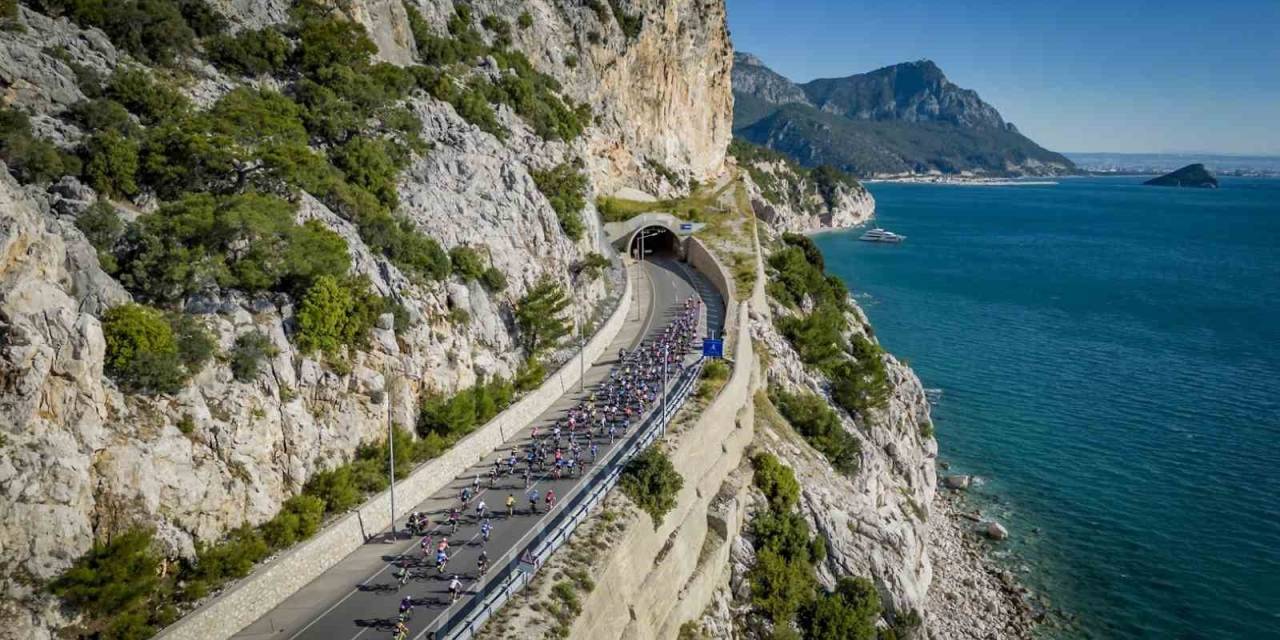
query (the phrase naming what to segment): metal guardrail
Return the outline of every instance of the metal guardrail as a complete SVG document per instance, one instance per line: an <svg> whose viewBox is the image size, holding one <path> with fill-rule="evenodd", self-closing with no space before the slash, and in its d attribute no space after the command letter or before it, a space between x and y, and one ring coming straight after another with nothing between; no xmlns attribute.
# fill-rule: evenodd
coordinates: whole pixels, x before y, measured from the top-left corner
<svg viewBox="0 0 1280 640"><path fill-rule="evenodd" d="M687 399L695 382L699 379L704 360L700 358L684 372L677 381L675 390L669 395L665 415L660 411L652 413L642 424L640 436L628 447L615 454L603 479L588 491L573 496L550 529L540 532L528 543L520 542L505 554L512 556L505 565L483 589L484 598L475 597L450 617L433 633L429 630L421 632L415 639L430 638L437 640L468 640L499 609L516 593L525 588L533 576L519 569L521 558L527 552L531 552L537 566L541 566L572 534L577 527L616 485L626 464L647 447L659 436L664 416L668 424Z"/></svg>

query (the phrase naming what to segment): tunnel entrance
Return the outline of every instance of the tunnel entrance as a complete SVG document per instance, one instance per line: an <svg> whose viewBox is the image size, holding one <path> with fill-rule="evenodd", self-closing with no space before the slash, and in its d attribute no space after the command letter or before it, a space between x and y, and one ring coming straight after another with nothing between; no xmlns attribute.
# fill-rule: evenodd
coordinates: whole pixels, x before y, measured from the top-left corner
<svg viewBox="0 0 1280 640"><path fill-rule="evenodd" d="M656 225L640 228L632 237L628 251L631 257L637 259L641 258L641 248L643 247L644 256L667 255L678 257L680 253L678 239L674 233L665 227Z"/></svg>

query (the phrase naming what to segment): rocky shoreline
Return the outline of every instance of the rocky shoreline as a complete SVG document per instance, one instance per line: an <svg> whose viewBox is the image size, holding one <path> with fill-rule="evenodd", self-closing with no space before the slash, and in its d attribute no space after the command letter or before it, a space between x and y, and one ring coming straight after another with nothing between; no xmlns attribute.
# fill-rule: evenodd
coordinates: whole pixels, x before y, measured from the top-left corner
<svg viewBox="0 0 1280 640"><path fill-rule="evenodd" d="M930 519L929 548L934 577L928 595L926 623L929 637L950 639L1030 638L1041 617L1031 591L1010 571L1000 565L993 556L991 544L978 531L980 521L961 492L943 485L935 495Z"/></svg>

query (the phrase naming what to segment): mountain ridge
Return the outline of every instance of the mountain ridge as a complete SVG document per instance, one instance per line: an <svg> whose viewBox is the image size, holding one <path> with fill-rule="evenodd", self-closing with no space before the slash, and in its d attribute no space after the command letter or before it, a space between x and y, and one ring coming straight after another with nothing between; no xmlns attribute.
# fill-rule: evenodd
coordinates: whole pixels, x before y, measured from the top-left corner
<svg viewBox="0 0 1280 640"><path fill-rule="evenodd" d="M907 62L837 78L820 78L803 83L793 82L764 65L758 57L744 52L735 52L733 74L735 135L788 154L807 166L830 164L863 177L926 173L1025 175L1061 174L1076 171L1070 159L1036 145L973 90L962 88L948 80L940 67L930 60Z"/></svg>

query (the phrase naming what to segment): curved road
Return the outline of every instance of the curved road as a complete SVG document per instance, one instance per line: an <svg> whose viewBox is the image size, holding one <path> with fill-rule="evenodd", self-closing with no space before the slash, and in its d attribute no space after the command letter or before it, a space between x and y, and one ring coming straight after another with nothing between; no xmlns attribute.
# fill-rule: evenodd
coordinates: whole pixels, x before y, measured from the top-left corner
<svg viewBox="0 0 1280 640"><path fill-rule="evenodd" d="M491 578L509 559L508 553L532 530L544 528L550 520L543 503L541 513L531 514L522 478L517 476L503 477L490 489L487 475L495 459L508 454L511 446L523 447L530 440L527 428L431 498L412 509L429 513L437 542L443 532L451 543L448 571L440 575L434 567L434 549L424 557L415 538L389 539L386 529L272 610L233 637L243 640L285 639L292 640L390 638L400 599L410 595L415 601L410 638L419 637L434 629L468 599L476 596L486 582L478 577L477 558L482 547L488 551ZM643 276L636 279L635 303L622 330L603 356L586 371L587 392L608 375L620 348L630 349L669 323L683 300L694 294L704 298L710 332L718 336L724 316L724 303L706 278L687 265L665 256L652 256L638 267ZM458 505L460 489L473 483L476 473L481 478L480 498L488 502L493 528L489 542L482 542L473 500L463 512L462 523L455 535L439 528L451 508ZM579 478L534 477L540 495L553 488L561 504L593 482L603 465L594 465ZM567 394L531 423L545 433L547 426L585 396L576 392ZM413 562L409 584L399 588L390 563L404 557ZM614 445L601 443L599 456L602 460L641 433L634 426ZM467 592L455 605L449 602L448 585L451 575L458 575ZM515 516L507 518L504 501L509 494L516 498Z"/></svg>

